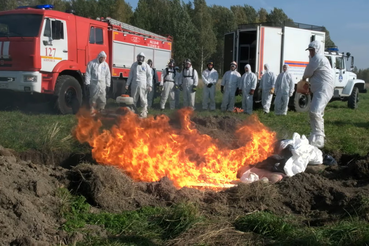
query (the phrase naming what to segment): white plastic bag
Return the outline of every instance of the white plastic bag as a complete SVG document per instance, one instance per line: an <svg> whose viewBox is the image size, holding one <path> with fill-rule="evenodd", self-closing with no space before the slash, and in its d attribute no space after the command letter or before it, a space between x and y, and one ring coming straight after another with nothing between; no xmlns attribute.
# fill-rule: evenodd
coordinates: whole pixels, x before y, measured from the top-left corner
<svg viewBox="0 0 369 246"><path fill-rule="evenodd" d="M287 176L291 177L299 173L304 172L308 164L318 165L323 163L323 155L320 149L314 146L310 145L308 140L305 135L300 136L298 133L294 133L293 136L292 142L289 143L293 146L292 153L292 157L288 159L284 167L284 170Z"/></svg>
<svg viewBox="0 0 369 246"><path fill-rule="evenodd" d="M250 169L248 170L244 173L243 174L240 180L241 180L242 183L251 183L259 180L259 176L255 173L251 172Z"/></svg>

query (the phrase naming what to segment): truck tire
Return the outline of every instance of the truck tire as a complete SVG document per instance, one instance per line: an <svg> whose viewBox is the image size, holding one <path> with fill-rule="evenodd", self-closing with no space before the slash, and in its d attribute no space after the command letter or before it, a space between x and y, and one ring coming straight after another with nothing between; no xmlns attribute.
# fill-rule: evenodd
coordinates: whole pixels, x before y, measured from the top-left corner
<svg viewBox="0 0 369 246"><path fill-rule="evenodd" d="M358 107L359 95L359 91L358 87L354 87L351 94L348 99L348 107L352 109L356 109Z"/></svg>
<svg viewBox="0 0 369 246"><path fill-rule="evenodd" d="M62 114L73 114L77 113L82 103L82 89L77 79L69 75L62 75L58 77L56 84L54 94L57 98L56 101L56 107L58 111Z"/></svg>
<svg viewBox="0 0 369 246"><path fill-rule="evenodd" d="M294 102L293 106L295 111L298 112L308 112L310 108L311 100L311 95L307 95L295 92L294 96L293 97L294 100L292 101Z"/></svg>

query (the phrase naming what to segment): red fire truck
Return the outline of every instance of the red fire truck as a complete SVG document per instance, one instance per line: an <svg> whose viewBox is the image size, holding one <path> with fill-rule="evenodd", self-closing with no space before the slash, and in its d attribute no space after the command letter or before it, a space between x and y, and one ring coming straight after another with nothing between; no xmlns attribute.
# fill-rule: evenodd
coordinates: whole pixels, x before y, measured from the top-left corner
<svg viewBox="0 0 369 246"><path fill-rule="evenodd" d="M171 37L164 37L110 18L99 18L95 20L74 15L71 11L63 12L52 10L53 5L22 6L13 10L0 12L0 93L24 93L35 95L44 94L51 95L60 113L65 114L73 113L76 105L81 106L84 93L84 74L89 61L96 58L99 52L105 51L108 56L107 61L110 66L112 77L112 85L113 95L119 95L122 91L123 85L128 76L130 67L136 60L136 56L140 51L146 55L146 61L151 58L160 78L161 72L166 66L171 56L172 41Z"/></svg>

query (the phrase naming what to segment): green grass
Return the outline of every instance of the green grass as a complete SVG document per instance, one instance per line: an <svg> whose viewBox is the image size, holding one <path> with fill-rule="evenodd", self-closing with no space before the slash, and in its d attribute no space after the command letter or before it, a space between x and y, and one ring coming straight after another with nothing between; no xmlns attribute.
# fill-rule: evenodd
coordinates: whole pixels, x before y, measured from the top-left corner
<svg viewBox="0 0 369 246"><path fill-rule="evenodd" d="M77 148L76 142L72 136L72 129L76 124L75 116L67 115L68 116L56 115L33 115L25 114L19 111L11 111L13 112L2 111L0 119L0 144L5 147L20 151L24 151L30 149L35 149L43 151L58 150L71 151Z"/></svg>
<svg viewBox="0 0 369 246"><path fill-rule="evenodd" d="M86 151L85 146L81 146L71 135L73 129L77 122L75 116L69 115L51 115L41 114L35 115L25 114L19 111L1 112L0 125L0 145L20 151L31 149L35 149L43 151L56 150L80 152ZM347 154L356 154L365 155L369 148L369 94L360 94L359 108L355 110L349 109L346 102L337 101L329 103L326 109L325 114L326 145L325 150L331 153L339 152ZM298 113L293 111L289 111L287 116L276 116L273 111L267 115L263 114L260 104L256 104L254 112L259 118L261 122L277 133L278 138L291 138L294 132L308 136L310 129L308 113ZM224 113L220 112L220 107L222 96L218 88L216 95L217 110L214 112L202 111L202 99L203 93L200 87L196 94L196 108L195 115L202 117L214 115L228 116L230 115L245 119L249 118L246 114ZM148 113L153 115L163 113L156 109L151 109ZM241 107L241 97L237 96L236 107ZM108 107L114 107L117 105L110 99ZM159 98L156 98L154 106L158 108ZM164 113L171 115L172 111L167 109Z"/></svg>
<svg viewBox="0 0 369 246"><path fill-rule="evenodd" d="M251 231L271 239L274 240L273 245L330 245L334 246L343 245L365 245L369 240L369 224L356 218L354 218L349 221L343 221L330 225L319 227L309 227L300 223L293 221L292 217L280 217L267 212L257 212L240 218L235 221L235 225L236 229L246 232Z"/></svg>
<svg viewBox="0 0 369 246"><path fill-rule="evenodd" d="M65 220L62 229L71 234L78 232L84 235L85 241L76 245L162 245L170 240L180 237L182 233L195 226L220 222L215 214L208 218L200 214L196 206L190 203L181 203L168 207L145 207L132 211L123 211L119 213L96 212L91 211L91 207L82 196L72 196L67 189L59 189L57 194L60 199L60 214ZM350 219L317 227L308 226L301 217L290 215L281 217L268 212L255 212L238 218L234 221L230 218L230 222L234 224L236 230L244 232L253 232L271 243L268 245L311 245L315 246L322 245L334 246L345 245L365 245L369 240L369 224L360 215L351 217ZM100 238L91 233L91 229L88 229L87 225L95 225L108 232L106 237ZM363 197L361 203L367 209L367 199Z"/></svg>
<svg viewBox="0 0 369 246"><path fill-rule="evenodd" d="M147 242L162 242L166 240L174 238L184 232L198 222L202 221L202 217L195 205L188 203L180 203L168 208L166 207L146 207L133 211L124 211L116 214L104 212L95 213L91 212L91 208L83 196L72 196L67 189L59 189L58 196L61 200L61 205L60 214L66 221L63 225L62 229L67 232L71 233L76 232L87 232L83 229L88 225L97 225L107 230L111 236L110 240L102 239L90 238L81 245L100 245L106 243L110 243L108 245L112 245L111 243L132 243L132 240L137 241L138 245L146 245ZM125 244L116 244L119 245L127 245Z"/></svg>

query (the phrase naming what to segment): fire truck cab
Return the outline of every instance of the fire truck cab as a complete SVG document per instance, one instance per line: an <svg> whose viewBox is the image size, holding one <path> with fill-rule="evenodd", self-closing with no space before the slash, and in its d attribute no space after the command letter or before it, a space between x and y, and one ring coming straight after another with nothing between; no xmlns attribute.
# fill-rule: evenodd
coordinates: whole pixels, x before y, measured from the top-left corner
<svg viewBox="0 0 369 246"><path fill-rule="evenodd" d="M112 76L112 94L116 96L123 92L122 85L128 77L130 67L136 59L136 55L140 52L145 52L146 60L151 58L158 71L164 69L171 56L171 38L158 35L109 18L100 18L96 20L77 16L70 12L53 11L53 5L22 6L14 10L0 12L0 92L4 93L9 91L34 94L44 94L51 95L59 112L63 114L75 113L81 105L84 92L84 76L88 62L96 58L101 51L105 51Z"/></svg>

